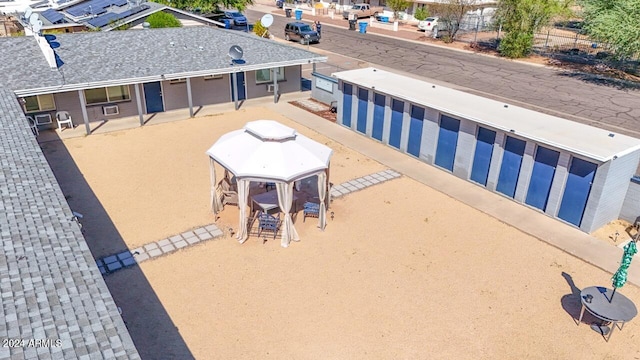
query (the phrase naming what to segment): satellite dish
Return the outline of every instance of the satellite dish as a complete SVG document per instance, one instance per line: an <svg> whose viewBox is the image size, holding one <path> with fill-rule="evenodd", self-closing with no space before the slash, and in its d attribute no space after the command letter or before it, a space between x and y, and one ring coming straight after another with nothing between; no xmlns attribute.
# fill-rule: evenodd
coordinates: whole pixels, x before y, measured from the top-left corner
<svg viewBox="0 0 640 360"><path fill-rule="evenodd" d="M32 13L29 17L29 23L33 26L39 19L39 15L36 13Z"/></svg>
<svg viewBox="0 0 640 360"><path fill-rule="evenodd" d="M32 25L32 31L39 34L41 29L42 29L43 24L42 21L38 20L33 24Z"/></svg>
<svg viewBox="0 0 640 360"><path fill-rule="evenodd" d="M24 17L25 19L29 19L33 12L33 9L29 6L28 5L24 11Z"/></svg>
<svg viewBox="0 0 640 360"><path fill-rule="evenodd" d="M265 14L261 19L261 23L265 28L269 28L273 23L274 19L272 15L270 14Z"/></svg>
<svg viewBox="0 0 640 360"><path fill-rule="evenodd" d="M236 45L233 45L229 50L229 51L228 55L234 60L238 60L242 59L243 55L243 50L240 46Z"/></svg>

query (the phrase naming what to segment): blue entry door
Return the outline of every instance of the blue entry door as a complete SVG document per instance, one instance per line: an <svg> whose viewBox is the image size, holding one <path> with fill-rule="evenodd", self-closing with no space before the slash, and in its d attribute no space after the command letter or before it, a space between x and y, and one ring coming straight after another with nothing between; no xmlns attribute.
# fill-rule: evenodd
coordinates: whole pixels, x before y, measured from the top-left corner
<svg viewBox="0 0 640 360"><path fill-rule="evenodd" d="M407 149L408 153L417 157L419 157L421 144L423 127L424 117L425 112L424 108L413 105L411 107L411 116Z"/></svg>
<svg viewBox="0 0 640 360"><path fill-rule="evenodd" d="M384 126L385 104L386 100L384 95L379 94L375 93L374 96L374 112L373 116L372 137L382 142L383 130Z"/></svg>
<svg viewBox="0 0 640 360"><path fill-rule="evenodd" d="M439 134L435 160L435 164L450 171L453 171L458 136L460 124L459 120L449 117L445 115L441 115Z"/></svg>
<svg viewBox="0 0 640 360"><path fill-rule="evenodd" d="M393 98L392 103L392 110L390 126L389 145L390 145L399 149L401 140L402 129L404 110L404 102L398 100Z"/></svg>
<svg viewBox="0 0 640 360"><path fill-rule="evenodd" d="M351 127L352 107L352 84L343 83L343 104L342 121L343 125L347 127Z"/></svg>
<svg viewBox="0 0 640 360"><path fill-rule="evenodd" d="M148 113L155 113L164 111L164 106L163 104L161 82L153 82L151 83L144 83L143 87L145 99L146 111Z"/></svg>
<svg viewBox="0 0 640 360"><path fill-rule="evenodd" d="M480 127L478 131L475 152L470 179L485 186L487 182L494 145L496 136L496 132Z"/></svg>
<svg viewBox="0 0 640 360"><path fill-rule="evenodd" d="M513 198L514 197L526 143L525 141L510 137L507 136L500 172L496 189L499 192Z"/></svg>
<svg viewBox="0 0 640 360"><path fill-rule="evenodd" d="M244 100L246 99L246 95L245 76L244 72L239 72L234 74L236 74L236 80L235 85L233 81L233 76L231 76L231 89L232 101L235 101L235 95L234 86L237 86L238 90L238 100Z"/></svg>
<svg viewBox="0 0 640 360"><path fill-rule="evenodd" d="M558 214L558 217L579 227L581 222L590 192L595 174L597 169L597 165L577 158L573 158L570 168L562 200Z"/></svg>
<svg viewBox="0 0 640 360"><path fill-rule="evenodd" d="M545 211L552 183L559 157L559 152L542 147L538 147L532 172L526 199L525 203L541 210Z"/></svg>
<svg viewBox="0 0 640 360"><path fill-rule="evenodd" d="M362 133L366 133L368 102L368 89L358 88L358 108L357 119L356 130Z"/></svg>

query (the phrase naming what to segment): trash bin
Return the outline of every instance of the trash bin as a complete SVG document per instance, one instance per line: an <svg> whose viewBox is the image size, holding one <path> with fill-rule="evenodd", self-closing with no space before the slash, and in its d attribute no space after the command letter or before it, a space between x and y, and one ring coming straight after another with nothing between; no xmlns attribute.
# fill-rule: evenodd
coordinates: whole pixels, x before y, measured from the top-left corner
<svg viewBox="0 0 640 360"><path fill-rule="evenodd" d="M357 20L349 20L349 30L356 30L356 24Z"/></svg>
<svg viewBox="0 0 640 360"><path fill-rule="evenodd" d="M292 10L291 8L287 8L286 7L285 12L287 18L291 18L291 14Z"/></svg>
<svg viewBox="0 0 640 360"><path fill-rule="evenodd" d="M302 19L302 15L303 11L299 9L296 9L295 12L295 20L300 20Z"/></svg>
<svg viewBox="0 0 640 360"><path fill-rule="evenodd" d="M359 25L359 32L363 34L366 33L366 29L368 24L367 22L360 22Z"/></svg>

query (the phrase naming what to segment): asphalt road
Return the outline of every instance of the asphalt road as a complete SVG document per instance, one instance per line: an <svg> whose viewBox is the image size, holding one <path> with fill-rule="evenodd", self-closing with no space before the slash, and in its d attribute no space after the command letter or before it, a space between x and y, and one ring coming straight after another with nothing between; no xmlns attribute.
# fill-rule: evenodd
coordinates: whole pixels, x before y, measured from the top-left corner
<svg viewBox="0 0 640 360"><path fill-rule="evenodd" d="M367 33L365 35L346 30L346 20L345 27L334 27L324 22L321 44L311 44L311 50L321 50L342 56L334 57L329 54L329 62L338 67L347 68L354 67L340 62L365 62L396 70L440 83L448 83L451 87L599 127L640 138L640 84L636 87L589 75L530 65L508 60L436 47L410 41ZM271 33L282 39L284 26L290 19L275 15ZM249 10L245 12L252 23L260 18L263 12Z"/></svg>

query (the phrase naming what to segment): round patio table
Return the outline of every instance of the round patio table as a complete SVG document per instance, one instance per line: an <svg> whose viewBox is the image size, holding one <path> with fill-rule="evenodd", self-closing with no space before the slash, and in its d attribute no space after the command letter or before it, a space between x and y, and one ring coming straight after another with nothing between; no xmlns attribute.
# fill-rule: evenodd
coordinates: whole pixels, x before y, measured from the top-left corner
<svg viewBox="0 0 640 360"><path fill-rule="evenodd" d="M613 290L603 287L594 286L583 289L580 294L582 306L578 325L581 323L585 309L595 317L604 321L611 322L611 329L605 339L608 342L616 326L621 330L626 322L630 321L636 316L638 312L634 303L622 294L616 292L612 299Z"/></svg>

